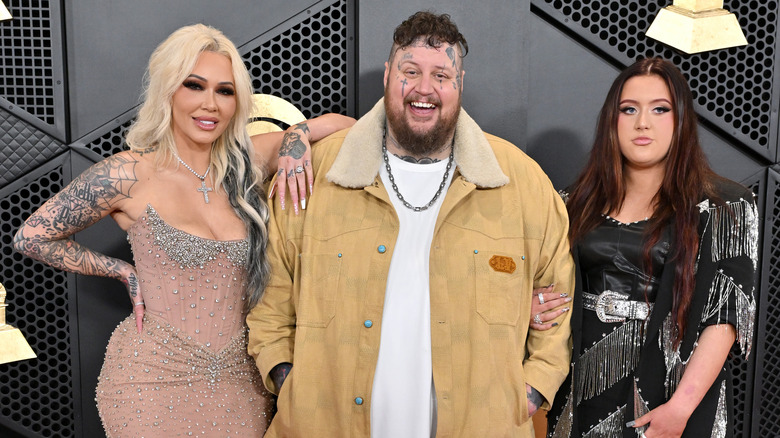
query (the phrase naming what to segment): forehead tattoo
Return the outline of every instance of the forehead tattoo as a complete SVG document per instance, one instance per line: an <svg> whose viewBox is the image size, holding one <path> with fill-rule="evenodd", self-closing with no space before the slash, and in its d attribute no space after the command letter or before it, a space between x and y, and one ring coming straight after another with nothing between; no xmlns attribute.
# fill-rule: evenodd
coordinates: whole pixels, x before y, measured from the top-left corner
<svg viewBox="0 0 780 438"><path fill-rule="evenodd" d="M408 53L404 53L402 57L399 61L397 65L398 70L400 71L401 69L401 63L406 60L410 59L414 58L413 57L412 53L406 52Z"/></svg>

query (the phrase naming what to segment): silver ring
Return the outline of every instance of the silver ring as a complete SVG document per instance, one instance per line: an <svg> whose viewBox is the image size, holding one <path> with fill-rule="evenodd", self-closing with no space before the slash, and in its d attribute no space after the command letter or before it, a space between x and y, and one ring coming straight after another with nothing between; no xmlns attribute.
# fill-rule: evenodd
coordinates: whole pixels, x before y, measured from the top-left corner
<svg viewBox="0 0 780 438"><path fill-rule="evenodd" d="M545 302L543 295L544 294L540 292L537 296L540 304L544 304Z"/></svg>
<svg viewBox="0 0 780 438"><path fill-rule="evenodd" d="M295 173L302 173L304 170L303 166L300 165L295 168Z"/></svg>
<svg viewBox="0 0 780 438"><path fill-rule="evenodd" d="M144 305L144 303L142 300L141 302L135 303L134 306L139 306Z"/></svg>
<svg viewBox="0 0 780 438"><path fill-rule="evenodd" d="M535 314L533 318L533 322L536 324L543 324L543 322L540 317L540 314Z"/></svg>

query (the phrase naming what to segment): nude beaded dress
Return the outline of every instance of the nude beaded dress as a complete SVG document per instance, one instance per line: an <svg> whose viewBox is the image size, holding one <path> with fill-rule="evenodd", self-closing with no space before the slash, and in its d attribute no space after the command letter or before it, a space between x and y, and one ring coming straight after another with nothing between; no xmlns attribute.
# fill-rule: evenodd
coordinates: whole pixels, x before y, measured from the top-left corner
<svg viewBox="0 0 780 438"><path fill-rule="evenodd" d="M110 339L96 392L97 407L108 437L173 437L178 436L259 437L263 435L274 413L273 396L265 390L253 360L248 356L244 308L245 266L249 249L248 240L218 241L197 237L167 225L150 204L143 216L127 231L146 308L142 334L137 333L134 314L121 322Z"/></svg>

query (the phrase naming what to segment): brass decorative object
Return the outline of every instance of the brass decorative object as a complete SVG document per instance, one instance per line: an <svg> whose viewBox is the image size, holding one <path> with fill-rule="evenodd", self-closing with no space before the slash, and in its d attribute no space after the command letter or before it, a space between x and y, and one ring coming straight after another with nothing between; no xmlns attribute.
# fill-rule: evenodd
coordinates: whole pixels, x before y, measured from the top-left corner
<svg viewBox="0 0 780 438"><path fill-rule="evenodd" d="M0 21L12 19L12 17L10 13L2 1L3 0L0 0Z"/></svg>
<svg viewBox="0 0 780 438"><path fill-rule="evenodd" d="M253 94L254 110L251 115L252 118L265 118L277 120L292 126L307 119L302 112L291 103L282 98L267 94ZM269 121L261 120L252 122L247 125L247 130L250 136L269 132L282 131L281 127Z"/></svg>
<svg viewBox="0 0 780 438"><path fill-rule="evenodd" d="M743 33L736 16L724 9L722 0L674 0L672 5L661 9L647 31L646 36L690 54L731 47L747 45L747 41Z"/></svg>
<svg viewBox="0 0 780 438"><path fill-rule="evenodd" d="M21 331L6 323L6 316L5 309L9 305L5 304L6 294L6 288L0 283L0 363L5 363L27 359L31 359L37 357L22 335Z"/></svg>

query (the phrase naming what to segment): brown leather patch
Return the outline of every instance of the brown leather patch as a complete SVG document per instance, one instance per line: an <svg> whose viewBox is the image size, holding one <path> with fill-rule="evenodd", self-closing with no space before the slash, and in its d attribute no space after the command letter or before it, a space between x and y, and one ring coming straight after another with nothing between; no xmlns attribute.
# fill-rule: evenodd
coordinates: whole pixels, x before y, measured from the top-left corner
<svg viewBox="0 0 780 438"><path fill-rule="evenodd" d="M489 261L490 266L496 271L501 272L510 273L510 274L514 272L516 268L516 264L511 257L493 255Z"/></svg>

